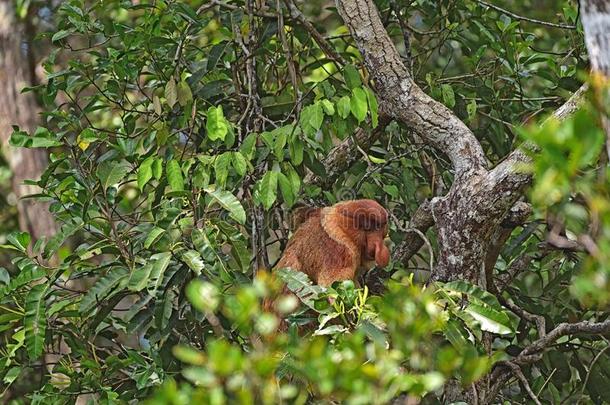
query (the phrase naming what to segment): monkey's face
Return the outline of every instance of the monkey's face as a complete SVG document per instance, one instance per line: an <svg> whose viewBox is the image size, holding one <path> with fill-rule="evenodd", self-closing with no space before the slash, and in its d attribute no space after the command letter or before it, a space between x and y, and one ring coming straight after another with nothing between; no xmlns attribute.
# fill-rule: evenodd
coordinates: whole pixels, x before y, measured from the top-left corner
<svg viewBox="0 0 610 405"><path fill-rule="evenodd" d="M390 257L390 253L384 241L388 231L388 216L387 212L380 204L373 200L355 200L341 204L340 210L341 214L349 220L349 227L354 234L355 238L361 246L362 250L362 262L374 261L378 267L383 268L389 264Z"/></svg>

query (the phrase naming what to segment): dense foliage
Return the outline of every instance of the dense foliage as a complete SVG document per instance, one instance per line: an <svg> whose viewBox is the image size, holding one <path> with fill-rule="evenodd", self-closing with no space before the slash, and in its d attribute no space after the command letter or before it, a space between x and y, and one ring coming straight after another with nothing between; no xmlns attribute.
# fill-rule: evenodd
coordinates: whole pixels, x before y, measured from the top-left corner
<svg viewBox="0 0 610 405"><path fill-rule="evenodd" d="M436 246L434 231L427 232L428 245L407 263L392 262L393 277L380 297L347 281L326 289L311 284L304 275L288 270L269 274L289 237L289 210L301 202L325 205L352 198L375 198L391 211L391 240L396 245L404 239L410 216L422 201L445 193L453 179L446 157L422 143L408 128L385 118L357 49L331 3L307 2L291 12L292 2L103 1L66 0L55 9L41 2L29 5L54 16L54 30L39 35L55 47L43 63L47 81L34 89L44 106L43 125L33 134L16 129L10 141L14 146L49 148L52 163L36 183L62 228L57 235L37 242L19 231L6 235L6 247L12 250L12 263L0 271L0 371L6 397L17 403L70 403L81 397L105 403L147 399L151 403L304 403L310 400L384 403L401 394L432 400L449 381L467 389L498 362L516 354L535 339L536 322L508 309L513 305L544 318L548 327L568 321L602 318L610 300L610 179L603 151L604 135L596 122L610 103L592 91L583 109L565 121L540 122L581 86L587 61L575 1L505 2L531 16L531 3L547 5L531 17L561 22L560 28L520 20L475 1L376 1L377 7L422 89L450 108L474 130L492 163L497 163L525 139L540 145L533 167L536 181L527 194L536 211L527 223L515 229L495 267L504 284L497 295L463 281L423 284ZM605 401L609 398L610 356L604 337L559 340L536 365L523 369L536 395L545 402ZM323 165L332 148L360 130L377 139L350 168L332 179ZM590 239L590 251L562 251L545 245L545 218L556 217L571 234ZM277 314L261 311L262 299L280 294L282 281L301 299L301 308L293 295L280 299ZM530 396L514 378L498 398L524 403ZM510 266L526 257L528 269L508 280ZM285 333L278 331L278 316L290 315L293 326Z"/></svg>

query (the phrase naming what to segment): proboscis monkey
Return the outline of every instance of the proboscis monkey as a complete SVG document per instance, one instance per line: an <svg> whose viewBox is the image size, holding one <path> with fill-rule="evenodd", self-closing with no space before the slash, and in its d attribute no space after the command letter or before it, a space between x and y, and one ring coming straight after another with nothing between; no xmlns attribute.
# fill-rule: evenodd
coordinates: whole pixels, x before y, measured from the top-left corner
<svg viewBox="0 0 610 405"><path fill-rule="evenodd" d="M328 286L337 281L350 279L357 283L359 272L368 270L375 265L382 268L388 265L391 253L384 243L384 239L388 231L388 213L378 202L368 199L362 199L337 203L330 207L301 209L296 213L293 227L297 228L276 267L281 268L289 268L306 273L313 282L322 286Z"/></svg>

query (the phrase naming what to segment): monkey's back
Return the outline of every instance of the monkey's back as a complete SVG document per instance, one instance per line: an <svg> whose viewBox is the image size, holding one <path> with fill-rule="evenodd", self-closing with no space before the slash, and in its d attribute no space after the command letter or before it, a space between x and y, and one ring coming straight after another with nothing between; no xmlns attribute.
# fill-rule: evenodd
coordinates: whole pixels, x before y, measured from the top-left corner
<svg viewBox="0 0 610 405"><path fill-rule="evenodd" d="M343 244L339 243L330 237L328 233L322 226L322 210L319 211L308 218L299 226L289 242L282 257L276 267L281 268L288 267L307 274L312 281L317 284L320 284L319 276L321 272L330 271L333 269L341 269L354 266L350 250Z"/></svg>

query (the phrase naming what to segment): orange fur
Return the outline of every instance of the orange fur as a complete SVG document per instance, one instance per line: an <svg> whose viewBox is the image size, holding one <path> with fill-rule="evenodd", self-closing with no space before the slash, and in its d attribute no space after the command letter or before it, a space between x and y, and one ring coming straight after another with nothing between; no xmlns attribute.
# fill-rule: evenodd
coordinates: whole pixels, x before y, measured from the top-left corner
<svg viewBox="0 0 610 405"><path fill-rule="evenodd" d="M286 248L276 268L288 267L305 273L317 284L327 286L336 281L350 279L356 282L359 271L369 270L373 264L383 268L389 264L390 254L384 243L388 228L388 213L378 202L364 199L338 203L331 207L308 210Z"/></svg>

